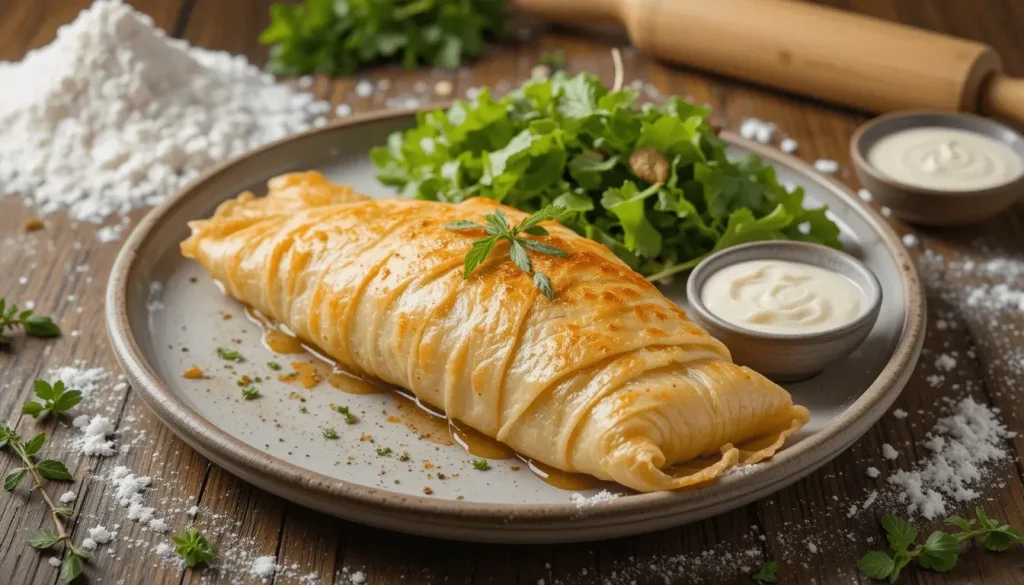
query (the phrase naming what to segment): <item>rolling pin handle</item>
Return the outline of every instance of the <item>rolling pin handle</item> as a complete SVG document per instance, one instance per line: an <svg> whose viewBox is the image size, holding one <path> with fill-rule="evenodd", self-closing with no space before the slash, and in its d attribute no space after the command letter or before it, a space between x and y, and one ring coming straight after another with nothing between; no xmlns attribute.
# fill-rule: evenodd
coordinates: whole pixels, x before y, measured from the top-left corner
<svg viewBox="0 0 1024 585"><path fill-rule="evenodd" d="M1024 78L1014 78L997 75L988 81L984 88L981 106L983 114L997 116L1009 120L1019 129L1024 128Z"/></svg>

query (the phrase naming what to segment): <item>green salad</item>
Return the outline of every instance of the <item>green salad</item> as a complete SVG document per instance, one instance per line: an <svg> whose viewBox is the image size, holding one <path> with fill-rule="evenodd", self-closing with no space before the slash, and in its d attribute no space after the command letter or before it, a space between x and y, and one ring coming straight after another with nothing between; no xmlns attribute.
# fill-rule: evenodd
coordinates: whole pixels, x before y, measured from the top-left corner
<svg viewBox="0 0 1024 585"><path fill-rule="evenodd" d="M571 77L561 72L546 80L533 80L498 101L485 90L470 102L458 101L448 109L419 113L416 128L390 135L387 146L374 148L370 154L382 183L397 187L404 196L452 203L480 195L532 213L552 203L568 210L559 221L584 236L602 243L635 270L655 281L690 269L711 252L734 245L766 239L802 240L840 248L838 227L826 217L825 208L805 209L802 188L788 189L780 185L773 168L754 155L733 161L726 158L726 144L707 122L709 110L675 97L658 106L635 107L636 95L632 90L610 91L595 77L586 73Z"/></svg>

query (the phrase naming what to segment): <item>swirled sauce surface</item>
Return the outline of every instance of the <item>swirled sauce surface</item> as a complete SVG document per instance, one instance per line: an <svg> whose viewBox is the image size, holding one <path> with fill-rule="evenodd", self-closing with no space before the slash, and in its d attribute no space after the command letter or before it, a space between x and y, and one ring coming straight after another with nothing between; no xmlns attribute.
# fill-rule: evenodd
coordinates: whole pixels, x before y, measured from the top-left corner
<svg viewBox="0 0 1024 585"><path fill-rule="evenodd" d="M933 127L922 127L903 130L882 138L868 152L869 164L891 178L916 187L947 191L975 191L999 186L1013 181L1024 172L1024 161L1007 145L981 134L953 128Z"/></svg>
<svg viewBox="0 0 1024 585"><path fill-rule="evenodd" d="M701 289L701 300L710 312L729 323L748 329L770 333L794 334L819 332L841 326L855 320L861 313L865 303L863 293L853 282L841 274L809 264L774 260L754 260L729 265L711 275Z"/></svg>

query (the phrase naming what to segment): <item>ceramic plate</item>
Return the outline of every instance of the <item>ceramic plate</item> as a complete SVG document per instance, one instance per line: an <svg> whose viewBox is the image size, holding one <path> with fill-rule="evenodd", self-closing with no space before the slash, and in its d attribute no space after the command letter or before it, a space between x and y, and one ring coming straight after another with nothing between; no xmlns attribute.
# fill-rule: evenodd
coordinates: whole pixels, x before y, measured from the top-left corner
<svg viewBox="0 0 1024 585"><path fill-rule="evenodd" d="M351 520L390 529L445 538L505 542L563 542L601 539L655 530L701 519L745 504L797 481L843 451L883 415L905 385L921 349L925 303L912 263L895 234L844 187L815 173L807 164L771 149L725 134L736 154L754 150L775 164L781 181L804 186L812 205L827 204L842 230L847 251L864 261L885 285L884 305L874 330L860 349L815 378L788 386L796 402L810 408L813 418L796 439L769 462L727 475L712 484L673 493L634 494L613 485L576 484L573 478L542 478L520 459L492 459L486 472L473 468L475 457L451 439L443 422L394 392L364 393L372 390L347 380L326 380L307 390L301 382L316 383L317 360L305 354L278 354L267 347L259 326L246 317L242 305L221 294L200 266L179 256L178 243L188 235L187 221L211 215L216 205L246 189L262 194L267 178L289 171L316 169L375 198L394 195L375 181L367 150L414 122L409 111L353 119L275 143L211 171L143 220L125 244L117 260L108 286L107 321L115 352L129 379L164 423L195 449L241 478L291 501ZM243 375L259 380L260 398L244 401L237 381ZM239 350L245 362L228 362L216 356L218 346ZM684 281L663 288L676 302L685 302ZM346 406L359 420L347 424L331 406ZM181 374L196 365L208 378L188 380ZM603 490L619 495L609 501L584 501ZM325 427L335 428L340 438L324 439Z"/></svg>

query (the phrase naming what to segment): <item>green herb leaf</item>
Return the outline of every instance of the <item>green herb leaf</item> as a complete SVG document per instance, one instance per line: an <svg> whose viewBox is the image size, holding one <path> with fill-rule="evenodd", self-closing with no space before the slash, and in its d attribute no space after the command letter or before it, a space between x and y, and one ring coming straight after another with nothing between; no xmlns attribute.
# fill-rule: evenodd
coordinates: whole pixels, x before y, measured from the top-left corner
<svg viewBox="0 0 1024 585"><path fill-rule="evenodd" d="M8 472L4 477L3 488L6 491L12 491L16 489L28 472L28 468L15 468Z"/></svg>
<svg viewBox="0 0 1024 585"><path fill-rule="evenodd" d="M480 229L485 229L485 226L468 220L461 220L455 222L447 223L442 226L446 229L460 231Z"/></svg>
<svg viewBox="0 0 1024 585"><path fill-rule="evenodd" d="M884 515L881 521L882 526L886 533L887 539L894 551L906 551L911 544L915 541L918 533L917 529L905 521L893 515Z"/></svg>
<svg viewBox="0 0 1024 585"><path fill-rule="evenodd" d="M36 454L41 449L45 442L46 437L46 433L39 433L26 443L23 448L26 455L31 456Z"/></svg>
<svg viewBox="0 0 1024 585"><path fill-rule="evenodd" d="M946 520L946 523L957 527L966 532L971 531L974 524L976 520L967 520L959 516L952 516Z"/></svg>
<svg viewBox="0 0 1024 585"><path fill-rule="evenodd" d="M45 411L43 404L34 401L30 401L23 404L22 409L22 413L36 418Z"/></svg>
<svg viewBox="0 0 1024 585"><path fill-rule="evenodd" d="M322 436L326 439L333 440L339 438L337 431L332 427L323 427L322 430Z"/></svg>
<svg viewBox="0 0 1024 585"><path fill-rule="evenodd" d="M488 461L484 459L476 459L472 461L473 468L480 471L486 471L490 469L490 466Z"/></svg>
<svg viewBox="0 0 1024 585"><path fill-rule="evenodd" d="M543 254L556 257L569 257L568 253L556 247L536 240L520 239L518 242L533 251Z"/></svg>
<svg viewBox="0 0 1024 585"><path fill-rule="evenodd" d="M472 246L464 261L464 278L468 278L471 273L487 258L497 241L498 237L490 237L473 242Z"/></svg>
<svg viewBox="0 0 1024 585"><path fill-rule="evenodd" d="M345 406L335 406L335 411L343 416L346 424L353 424L357 422L357 417L350 411L349 407Z"/></svg>
<svg viewBox="0 0 1024 585"><path fill-rule="evenodd" d="M62 462L55 460L43 460L36 464L36 469L44 478L53 480L64 481L72 480L74 478Z"/></svg>
<svg viewBox="0 0 1024 585"><path fill-rule="evenodd" d="M960 548L960 541L953 535L939 531L934 531L927 539L918 557L918 562L923 568L941 572L949 571L956 564Z"/></svg>
<svg viewBox="0 0 1024 585"><path fill-rule="evenodd" d="M229 361L241 362L245 360L237 350L229 349L221 347L216 348L216 355L222 359Z"/></svg>
<svg viewBox="0 0 1024 585"><path fill-rule="evenodd" d="M54 511L58 514L65 517L70 517L73 513L73 508L69 507L57 507Z"/></svg>
<svg viewBox="0 0 1024 585"><path fill-rule="evenodd" d="M778 563L775 561L770 561L765 563L752 575L752 579L759 584L768 583L776 583L778 580L777 574L778 568Z"/></svg>
<svg viewBox="0 0 1024 585"><path fill-rule="evenodd" d="M61 536L57 533L53 531L43 530L35 532L30 536L28 541L30 546L37 549L46 549L50 548L61 541Z"/></svg>
<svg viewBox="0 0 1024 585"><path fill-rule="evenodd" d="M510 256L514 264L524 272L528 274L532 274L532 265L529 257L525 249L519 240L512 240L510 248Z"/></svg>
<svg viewBox="0 0 1024 585"><path fill-rule="evenodd" d="M378 447L376 450L377 455L380 456L388 456L392 453L392 449L389 447Z"/></svg>
<svg viewBox="0 0 1024 585"><path fill-rule="evenodd" d="M199 530L193 527L188 529L183 533L173 537L172 540L176 546L176 552L184 561L187 567L194 567L200 564L212 561L216 556L216 549Z"/></svg>
<svg viewBox="0 0 1024 585"><path fill-rule="evenodd" d="M45 401L52 401L55 397L55 385L63 390L63 383L59 381L54 385L52 385L43 380L35 380L33 386L34 394L39 398Z"/></svg>
<svg viewBox="0 0 1024 585"><path fill-rule="evenodd" d="M252 400L257 398L261 395L259 389L254 386L249 386L242 389L241 394L242 392L243 399L248 400Z"/></svg>
<svg viewBox="0 0 1024 585"><path fill-rule="evenodd" d="M54 403L52 410L55 414L60 415L64 414L76 405L80 403L82 396L81 392L77 390L69 390L61 394Z"/></svg>
<svg viewBox="0 0 1024 585"><path fill-rule="evenodd" d="M61 336L61 331L58 325L52 321L50 317L32 315L23 320L22 324L26 334L34 337L45 338L52 338Z"/></svg>
<svg viewBox="0 0 1024 585"><path fill-rule="evenodd" d="M64 583L68 583L74 580L81 575L82 571L81 563L78 554L68 554L61 567L60 578Z"/></svg>
<svg viewBox="0 0 1024 585"><path fill-rule="evenodd" d="M271 361L273 362L267 362L267 366L271 369L275 371L279 371L283 368L282 367L279 363Z"/></svg>
<svg viewBox="0 0 1024 585"><path fill-rule="evenodd" d="M859 570L869 577L880 580L889 579L895 569L895 562L890 556L883 552L875 551L871 551L864 555L858 563Z"/></svg>
<svg viewBox="0 0 1024 585"><path fill-rule="evenodd" d="M997 528L985 531L978 536L978 541L988 550L996 552L1004 551L1008 549L1015 543L1021 542L1024 538L1020 531L1015 528L1003 525Z"/></svg>
<svg viewBox="0 0 1024 585"><path fill-rule="evenodd" d="M533 280L536 287L550 300L554 300L554 292L549 277L545 274L537 271L534 275Z"/></svg>

